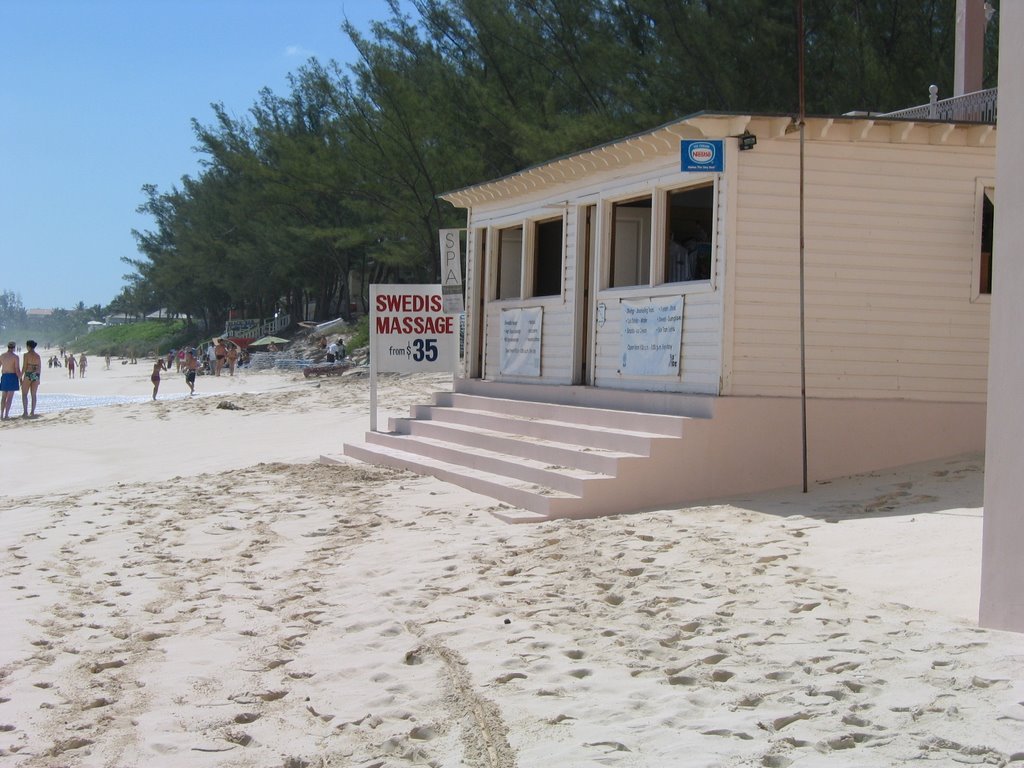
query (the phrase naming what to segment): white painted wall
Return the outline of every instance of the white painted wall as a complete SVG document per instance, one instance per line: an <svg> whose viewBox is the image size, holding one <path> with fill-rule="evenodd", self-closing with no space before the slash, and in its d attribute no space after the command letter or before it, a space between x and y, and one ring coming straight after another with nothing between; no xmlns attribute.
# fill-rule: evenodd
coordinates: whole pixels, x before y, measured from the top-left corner
<svg viewBox="0 0 1024 768"><path fill-rule="evenodd" d="M1001 142L997 156L997 191L994 254L991 347L988 398L988 426L986 452L982 583L979 621L985 626L1024 632L1024 442L1024 305L1024 204L1024 115L1024 83L1019 74L1024 71L1024 2L1003 2L1000 7L999 122L1001 133L1014 139Z"/></svg>
<svg viewBox="0 0 1024 768"><path fill-rule="evenodd" d="M986 402L990 299L975 292L980 234L975 219L979 189L995 180L995 130L991 127L838 118L809 120L806 148L807 394L816 398L908 400L970 404ZM560 161L539 168L511 194L501 180L489 186L494 196L472 206L470 228L490 228L492 247L497 228L550 217L554 211L565 210L565 287L560 297L486 302L484 378L516 381L500 374L500 312L506 308L541 306L545 312L541 378L517 379L523 383L571 384L576 347L577 257L582 230L577 218L583 205L598 207L594 235L599 251L592 294L596 311L588 336L593 385L612 389L775 397L799 397L798 212L798 142L783 121L755 117L748 126L760 135L756 149L741 153L729 138L726 171L719 179L713 282L606 289L598 288L611 241L608 223L611 203L703 181L679 170L678 143L665 142L651 149L638 140L636 157L607 167L581 159L571 174L555 180ZM619 371L622 302L672 295L685 296L680 376L628 377Z"/></svg>
<svg viewBox="0 0 1024 768"><path fill-rule="evenodd" d="M486 302L485 311L485 354L484 379L527 383L572 384L575 346L579 341L573 320L576 310L577 257L582 251L577 240L585 236L580 218L585 205L601 206L609 201L654 194L686 185L707 182L711 177L680 173L678 145L632 165L625 173L620 169L595 173L582 180L547 189L543 195L526 195L519 199L475 206L471 211L470 229L491 228L492 234L498 228L551 217L553 211L565 210L565 264L562 296ZM594 290L595 304L603 304L602 322L595 322L588 335L595 385L618 389L717 394L721 367L722 293L705 282L698 283ZM621 301L674 295L685 295L680 375L671 377L627 377L618 373ZM542 306L543 325L541 377L506 377L500 373L500 315L504 309ZM592 236L599 242L606 241L601 228L608 219L599 213ZM724 219L719 221L718 243L726 243ZM600 279L601 263L594 266L594 280ZM720 201L719 216L723 216L728 207ZM724 260L720 255L716 260L719 270Z"/></svg>

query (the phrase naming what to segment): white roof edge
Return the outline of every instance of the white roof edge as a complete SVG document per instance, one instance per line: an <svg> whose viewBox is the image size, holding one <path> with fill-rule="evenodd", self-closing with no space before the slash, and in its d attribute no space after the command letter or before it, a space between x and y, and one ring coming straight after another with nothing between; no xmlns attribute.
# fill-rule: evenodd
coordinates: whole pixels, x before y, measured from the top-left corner
<svg viewBox="0 0 1024 768"><path fill-rule="evenodd" d="M478 203L499 198L507 194L548 185L555 166L559 166L558 176L563 176L569 168L575 178L592 172L597 164L608 166L624 163L631 150L640 150L645 154L649 153L651 144L666 139L665 146L670 147L672 141L686 139L721 139L749 132L769 138L779 138L795 132L798 118L794 115L778 114L750 114L701 112L660 125L652 129L617 139L543 162L508 175L440 194L439 198L461 208L469 208ZM812 138L824 139L835 124L859 124L863 136L874 126L897 126L903 130L889 131L890 141L898 141L901 135L904 139L915 124L939 125L948 126L948 130L977 128L976 123L939 122L893 118L874 113L861 115L806 116L805 123L813 127L810 133ZM995 131L995 126L987 126L986 133Z"/></svg>

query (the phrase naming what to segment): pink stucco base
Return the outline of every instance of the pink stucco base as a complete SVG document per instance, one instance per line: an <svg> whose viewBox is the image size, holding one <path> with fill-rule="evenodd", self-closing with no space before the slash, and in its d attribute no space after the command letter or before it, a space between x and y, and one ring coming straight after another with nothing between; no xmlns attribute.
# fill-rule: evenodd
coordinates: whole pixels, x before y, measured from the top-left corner
<svg viewBox="0 0 1024 768"><path fill-rule="evenodd" d="M629 412L656 413L687 417L679 439L659 445L655 454L617 487L602 490L601 509L588 506L588 513L601 514L726 497L746 493L801 485L803 478L801 403L799 398L759 397L729 397L629 391L587 387L513 384L473 379L456 379L455 391L474 395L624 411L621 428L629 429ZM807 400L808 479L811 483L986 449L986 406L982 403L921 402L904 400L812 399ZM536 417L547 418L539 408Z"/></svg>
<svg viewBox="0 0 1024 768"><path fill-rule="evenodd" d="M809 482L813 482L985 449L985 404L850 400L807 400L807 446ZM703 434L709 497L782 487L800 486L803 476L800 400L793 398L716 398L713 419L689 434Z"/></svg>

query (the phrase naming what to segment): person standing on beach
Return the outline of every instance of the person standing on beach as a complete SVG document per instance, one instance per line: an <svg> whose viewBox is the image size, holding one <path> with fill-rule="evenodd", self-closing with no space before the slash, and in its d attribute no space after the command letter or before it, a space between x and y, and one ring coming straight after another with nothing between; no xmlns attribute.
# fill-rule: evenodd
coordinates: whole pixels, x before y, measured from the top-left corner
<svg viewBox="0 0 1024 768"><path fill-rule="evenodd" d="M79 357L78 363L79 371L79 377L84 379L87 365L87 359L86 354L82 352Z"/></svg>
<svg viewBox="0 0 1024 768"><path fill-rule="evenodd" d="M214 354L215 372L215 376L220 376L226 357L226 347L222 339L218 338L214 340L215 342Z"/></svg>
<svg viewBox="0 0 1024 768"><path fill-rule="evenodd" d="M231 376L233 377L238 360L239 354L238 347L232 343L227 349L227 362Z"/></svg>
<svg viewBox="0 0 1024 768"><path fill-rule="evenodd" d="M20 386L19 381L21 376L20 365L17 355L14 351L17 343L10 341L7 345L7 350L0 357L0 420L7 420L10 416L10 409L13 401L14 393L18 391Z"/></svg>
<svg viewBox="0 0 1024 768"><path fill-rule="evenodd" d="M68 379L75 379L75 372L76 362L75 358L73 354L69 354L67 357L67 361Z"/></svg>
<svg viewBox="0 0 1024 768"><path fill-rule="evenodd" d="M157 395L161 379L160 372L163 370L168 370L170 369L166 366L162 357L158 357L154 365L151 377L151 381L153 385L153 391L152 398L155 402Z"/></svg>
<svg viewBox="0 0 1024 768"><path fill-rule="evenodd" d="M35 351L37 343L31 339L26 342L27 350L24 354L22 360L22 385L23 417L35 417L35 413L37 401L37 392L41 376L41 356ZM29 408L29 402L31 398L31 412Z"/></svg>
<svg viewBox="0 0 1024 768"><path fill-rule="evenodd" d="M185 380L190 390L190 395L194 395L194 388L198 363L195 354L195 348L190 348L187 352L184 365L185 375Z"/></svg>

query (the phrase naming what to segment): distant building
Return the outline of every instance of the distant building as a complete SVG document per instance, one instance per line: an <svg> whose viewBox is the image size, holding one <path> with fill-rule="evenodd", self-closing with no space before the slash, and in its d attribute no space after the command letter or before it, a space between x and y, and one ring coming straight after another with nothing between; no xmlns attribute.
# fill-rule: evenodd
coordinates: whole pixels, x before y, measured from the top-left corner
<svg viewBox="0 0 1024 768"><path fill-rule="evenodd" d="M123 313L114 313L116 314L107 315L104 319L104 323L109 326L112 325L118 325L131 323L139 321L136 317Z"/></svg>

